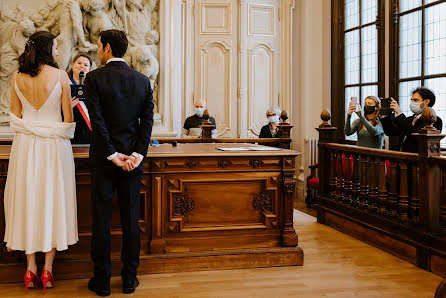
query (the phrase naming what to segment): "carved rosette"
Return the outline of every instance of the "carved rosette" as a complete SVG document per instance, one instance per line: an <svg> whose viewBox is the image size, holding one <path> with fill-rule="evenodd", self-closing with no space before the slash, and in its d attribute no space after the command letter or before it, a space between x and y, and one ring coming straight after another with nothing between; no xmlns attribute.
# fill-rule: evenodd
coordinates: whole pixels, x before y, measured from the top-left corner
<svg viewBox="0 0 446 298"><path fill-rule="evenodd" d="M182 193L176 193L178 194L173 194L173 212L174 216L184 216L191 212L194 209L195 205L194 201L192 199L188 198Z"/></svg>
<svg viewBox="0 0 446 298"><path fill-rule="evenodd" d="M258 210L262 210L264 212L272 212L272 202L273 192L271 191L268 191L261 193L256 197L255 197L253 201L253 205L254 209Z"/></svg>

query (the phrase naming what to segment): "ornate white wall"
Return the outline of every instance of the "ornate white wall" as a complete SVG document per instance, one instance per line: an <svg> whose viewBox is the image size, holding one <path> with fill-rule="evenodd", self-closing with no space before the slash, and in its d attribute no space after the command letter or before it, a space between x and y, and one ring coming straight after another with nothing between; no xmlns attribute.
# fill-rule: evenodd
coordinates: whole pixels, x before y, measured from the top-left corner
<svg viewBox="0 0 446 298"><path fill-rule="evenodd" d="M15 31L22 32L19 21L28 18L35 24L20 40L22 46L31 32L40 28L46 28L58 35L63 53L58 62L60 68L67 68L70 60L78 50L86 50L96 57L94 45L100 30L112 28L127 29L132 44L126 59L130 65L157 80L155 86L157 109L154 136L178 137L185 118L193 113L194 100L205 97L209 109L216 119L220 137L256 137L265 121L265 110L271 105L278 105L282 108L291 109L291 69L292 37L291 32L294 0L81 0L2 0L0 28L15 21ZM0 71L0 88L3 98L0 102L0 119L3 111L3 122L7 121L10 75L18 65ZM159 33L159 43L150 44L152 31ZM7 126L0 128L5 134L12 134ZM21 51L16 51L14 61ZM42 11L42 7L50 8Z"/></svg>

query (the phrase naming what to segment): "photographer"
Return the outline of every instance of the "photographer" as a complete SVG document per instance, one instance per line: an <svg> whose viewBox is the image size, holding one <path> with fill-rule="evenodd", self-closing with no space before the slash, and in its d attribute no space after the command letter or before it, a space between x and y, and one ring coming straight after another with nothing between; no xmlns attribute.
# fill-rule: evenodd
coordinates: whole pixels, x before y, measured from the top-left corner
<svg viewBox="0 0 446 298"><path fill-rule="evenodd" d="M349 136L357 132L357 146L381 149L383 147L384 137L385 137L383 128L378 118L380 106L380 99L375 96L369 96L365 99L364 112L361 114L361 107L355 102L350 102L348 110L348 114L344 131L346 136ZM359 118L357 119L350 125L352 112L356 112Z"/></svg>
<svg viewBox="0 0 446 298"><path fill-rule="evenodd" d="M411 99L410 108L414 115L409 117L407 117L401 110L397 102L392 97L390 100L390 109L389 113L381 113L381 121L386 135L393 136L402 136L398 145L400 151L407 152L418 153L418 141L417 137L411 135L414 133L418 133L425 125L421 119L422 112L426 106L433 107L436 99L435 94L427 88L423 87L418 87L417 89L413 90ZM437 115L437 120L434 124L435 128L440 131L442 130L442 120ZM391 111L393 110L395 115Z"/></svg>

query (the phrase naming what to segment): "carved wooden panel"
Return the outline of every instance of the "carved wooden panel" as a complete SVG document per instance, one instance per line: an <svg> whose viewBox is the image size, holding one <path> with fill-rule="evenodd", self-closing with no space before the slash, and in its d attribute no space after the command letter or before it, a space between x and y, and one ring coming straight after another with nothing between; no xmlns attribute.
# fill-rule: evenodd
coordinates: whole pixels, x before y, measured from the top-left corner
<svg viewBox="0 0 446 298"><path fill-rule="evenodd" d="M221 173L217 175L192 173L187 175L182 174L169 176L168 180L178 180L169 184L166 195L169 199L168 215L169 213L168 233L207 231L215 231L247 229L260 229L277 227L279 207L278 205L279 187L276 183L280 175L276 172L267 173L257 172L249 173ZM178 188L173 186L178 184Z"/></svg>
<svg viewBox="0 0 446 298"><path fill-rule="evenodd" d="M282 157L274 157L260 156L258 157L252 157L248 158L240 157L199 157L195 158L191 157L187 158L171 158L163 160L154 159L153 165L158 164L156 168L152 167L153 172L157 172L162 173L182 171L183 172L200 172L204 170L226 171L259 169L266 170L282 170ZM286 168L290 169L294 169L294 159L286 159Z"/></svg>

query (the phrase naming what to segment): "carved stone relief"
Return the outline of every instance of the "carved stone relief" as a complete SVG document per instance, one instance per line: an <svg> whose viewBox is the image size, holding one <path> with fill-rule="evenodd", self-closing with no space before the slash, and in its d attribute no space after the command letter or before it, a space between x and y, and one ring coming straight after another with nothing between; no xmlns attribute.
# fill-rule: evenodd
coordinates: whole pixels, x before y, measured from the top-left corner
<svg viewBox="0 0 446 298"><path fill-rule="evenodd" d="M43 0L45 4L37 8L25 10L18 0L15 7L3 6L0 12L0 29L2 33L0 37L0 123L4 125L9 123L10 90L12 73L18 69L18 58L24 49L27 38L36 31L46 30L54 34L58 40L59 55L57 62L60 69L69 70L72 58L80 52L86 52L92 57L96 65L100 65L97 53L97 41L100 31L111 29L118 29L126 32L129 40L129 48L124 58L129 65L149 77L154 91L154 98L157 113L158 101L159 47L159 0Z"/></svg>

